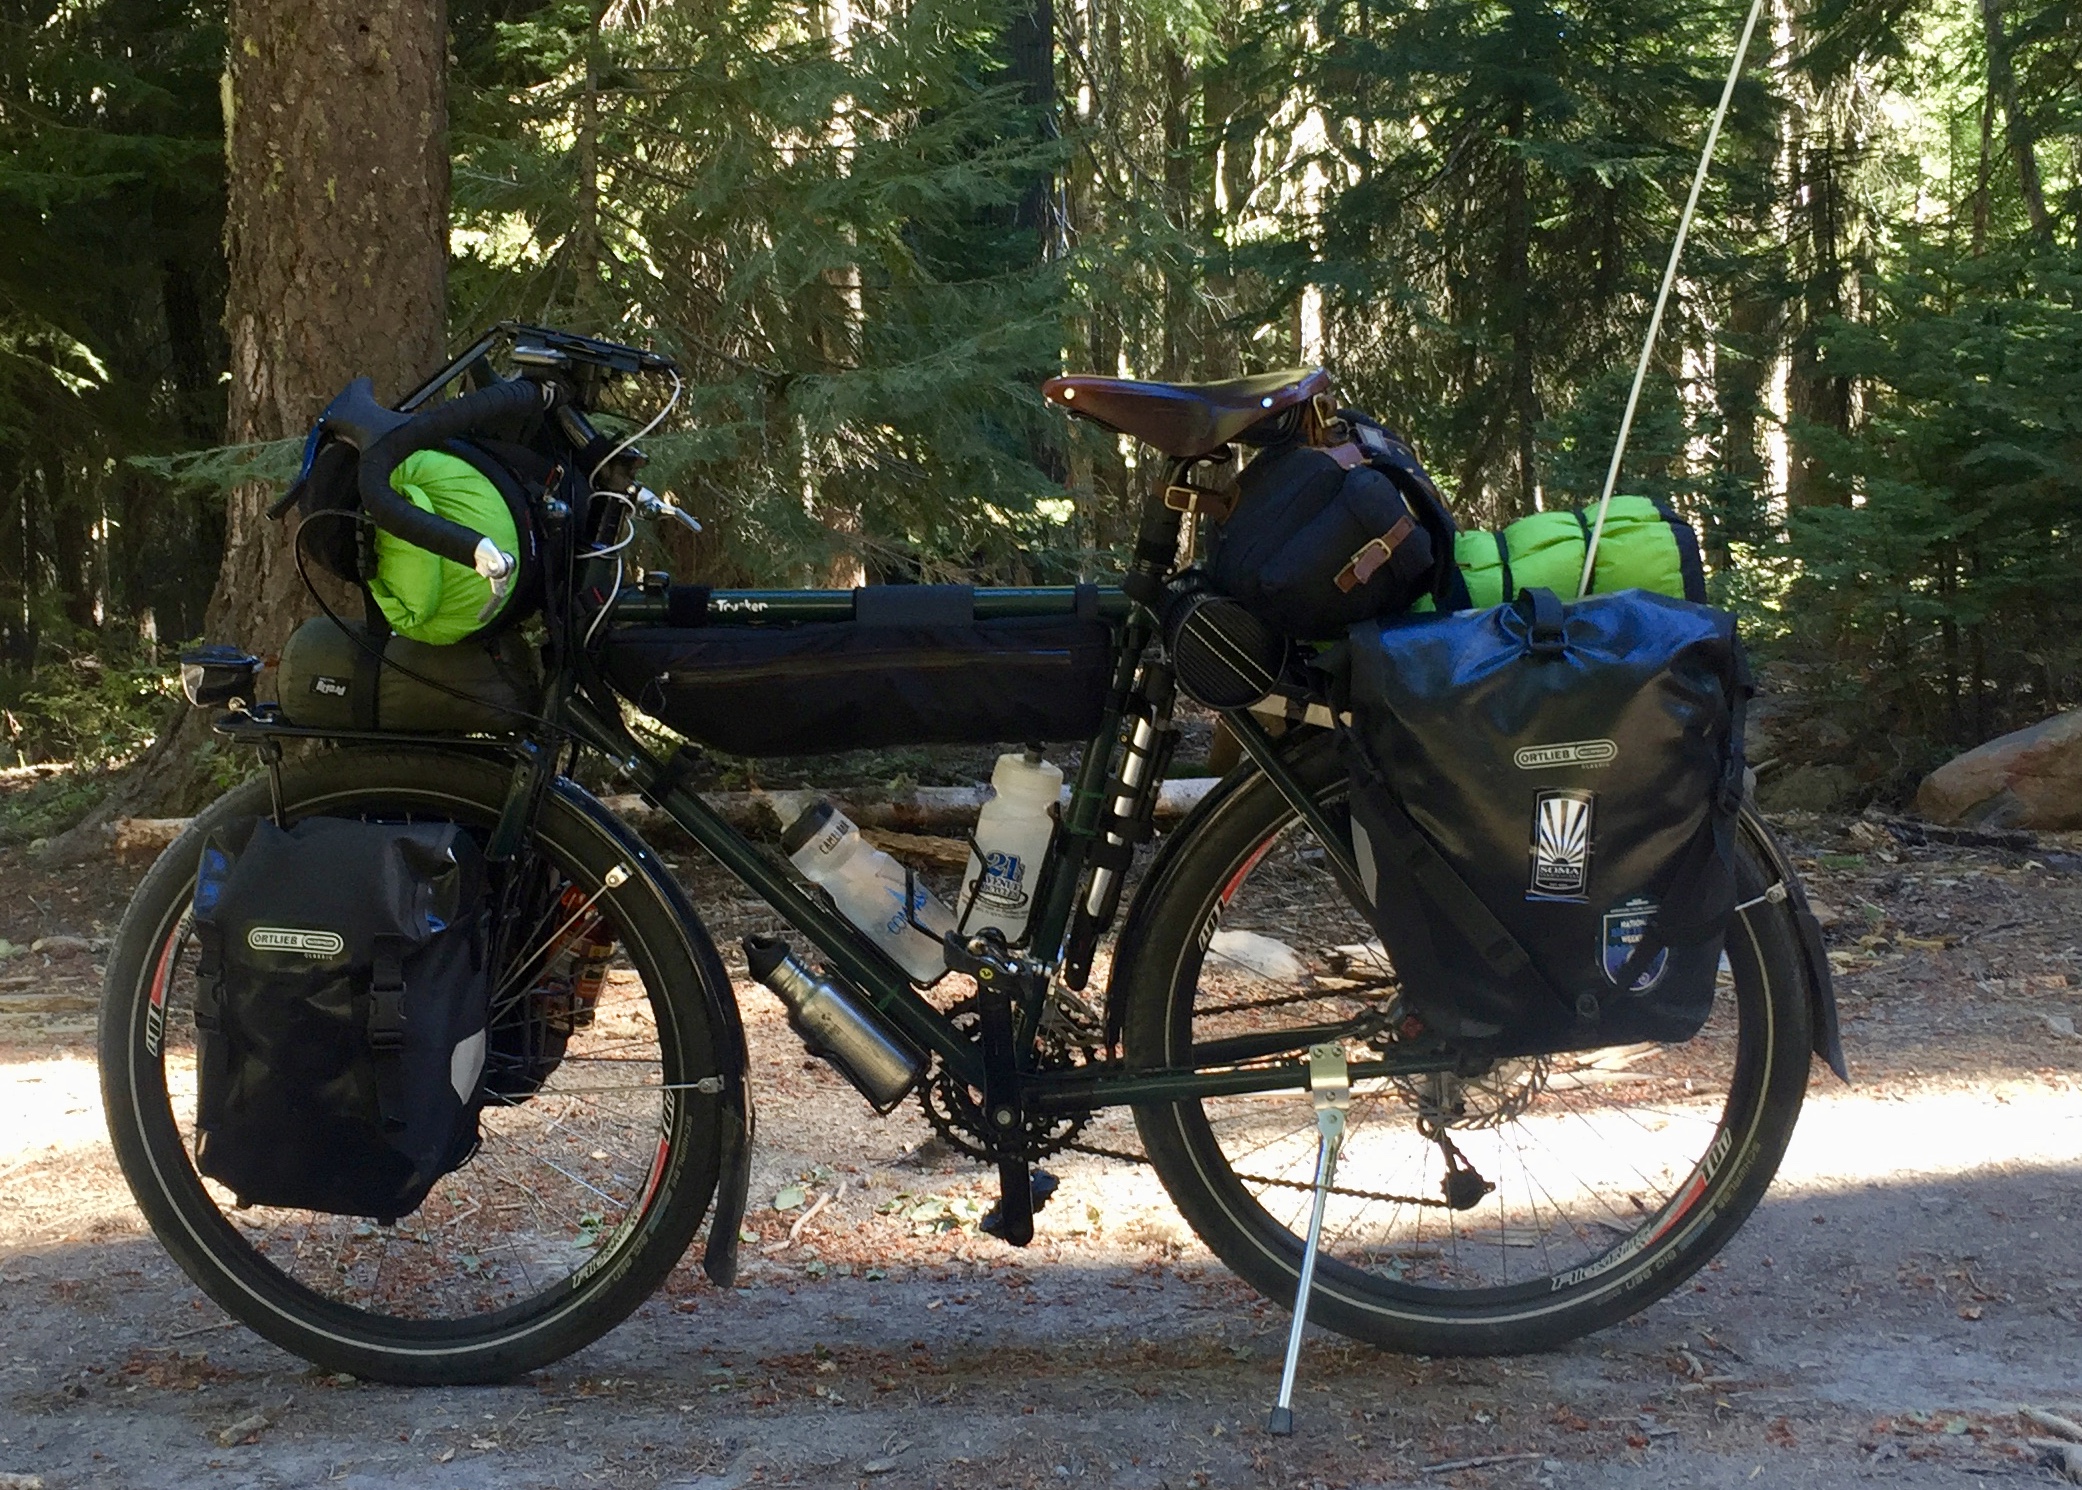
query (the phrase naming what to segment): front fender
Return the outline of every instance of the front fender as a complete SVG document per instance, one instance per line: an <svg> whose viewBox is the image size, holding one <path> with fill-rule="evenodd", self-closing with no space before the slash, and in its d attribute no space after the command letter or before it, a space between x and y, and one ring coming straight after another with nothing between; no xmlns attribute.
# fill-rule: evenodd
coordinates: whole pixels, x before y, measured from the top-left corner
<svg viewBox="0 0 2082 1490"><path fill-rule="evenodd" d="M751 1149L757 1121L747 1080L748 1052L741 1014L719 954L693 906L668 866L631 826L578 784L560 776L551 788L558 797L618 843L637 872L670 909L696 966L701 968L704 998L715 1026L722 1034L715 1047L725 1085L721 1106L737 1120L723 1124L719 1138L718 1177L709 1218L709 1236L703 1260L704 1271L720 1286L729 1286L735 1279L739 1232L748 1197Z"/></svg>

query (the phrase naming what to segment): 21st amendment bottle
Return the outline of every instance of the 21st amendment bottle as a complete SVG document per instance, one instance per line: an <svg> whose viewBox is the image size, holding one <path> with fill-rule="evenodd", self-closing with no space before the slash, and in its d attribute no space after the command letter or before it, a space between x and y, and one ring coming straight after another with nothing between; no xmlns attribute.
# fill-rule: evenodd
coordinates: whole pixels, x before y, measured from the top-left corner
<svg viewBox="0 0 2082 1490"><path fill-rule="evenodd" d="M995 797L981 809L975 833L975 843L963 881L964 930L969 933L995 926L1009 942L1019 942L1032 915L1034 891L1053 833L1063 777L1061 768L1033 754L1010 753L999 756L991 779Z"/></svg>
<svg viewBox="0 0 2082 1490"><path fill-rule="evenodd" d="M945 951L939 938L954 927L953 916L921 881L913 882L911 918L905 912L906 872L901 864L866 842L855 825L826 800L818 800L783 832L782 847L798 870L829 893L842 914L881 945L915 982L930 983L946 973ZM910 923L913 918L932 932L927 936Z"/></svg>

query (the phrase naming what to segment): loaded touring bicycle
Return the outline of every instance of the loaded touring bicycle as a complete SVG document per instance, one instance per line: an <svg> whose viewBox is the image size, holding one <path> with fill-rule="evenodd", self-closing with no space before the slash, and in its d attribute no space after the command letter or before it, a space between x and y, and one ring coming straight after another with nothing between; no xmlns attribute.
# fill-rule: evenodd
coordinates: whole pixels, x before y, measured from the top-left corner
<svg viewBox="0 0 2082 1490"><path fill-rule="evenodd" d="M1671 578L1564 605L1537 578L1553 535L1458 535L1406 444L1331 400L1321 371L1185 386L1059 378L1048 397L1166 456L1118 585L728 592L623 574L634 525L679 516L639 484L640 451L588 417L613 379L677 380L665 357L537 327L502 325L391 410L355 384L324 413L295 490L297 555L363 590L364 617L320 616L285 651L274 703L256 702L256 660L220 646L183 657L189 697L266 768L202 813L141 884L110 959L101 1054L119 1160L154 1231L203 1290L258 1333L325 1367L401 1384L499 1380L558 1359L627 1317L694 1244L711 1279L733 1280L754 1130L744 1037L724 961L665 862L578 780L580 762L605 763L793 930L745 949L807 1043L881 1111L911 1099L1000 1182L987 1231L1016 1246L1047 1225L1048 1157L1084 1146L1093 1113L1130 1107L1139 1149L1206 1246L1259 1291L1352 1338L1423 1354L1538 1350L1640 1310L1707 1261L1757 1205L1795 1123L1813 1051L1839 1063L1826 962L1791 864L1744 798L1738 720L1747 682L1725 618L1684 596L1688 560L1665 514L1642 514ZM973 871L946 904L826 811L776 845L748 840L687 784L703 745L746 756L914 743L1005 743L1013 782L1047 743L1083 742L1065 790L1047 780L1018 853L979 838ZM1182 697L1219 710L1244 759L1176 828L1152 833ZM624 723L634 707L691 742L661 755Z"/></svg>

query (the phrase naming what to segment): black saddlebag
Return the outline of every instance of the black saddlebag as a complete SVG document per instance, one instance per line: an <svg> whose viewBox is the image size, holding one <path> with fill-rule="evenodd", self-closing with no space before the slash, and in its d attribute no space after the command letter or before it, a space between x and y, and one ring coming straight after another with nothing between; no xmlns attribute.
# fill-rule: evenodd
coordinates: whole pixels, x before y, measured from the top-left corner
<svg viewBox="0 0 2082 1490"><path fill-rule="evenodd" d="M1348 644L1348 749L1355 856L1386 948L1402 974L1411 1009L1431 1029L1467 1049L1504 1056L1691 1038L1710 1014L1725 930L1734 905L1733 833L1744 787L1740 724L1751 681L1729 614L1636 590L1566 604L1542 589L1490 610L1353 627Z"/></svg>
<svg viewBox="0 0 2082 1490"><path fill-rule="evenodd" d="M1330 448L1295 445L1264 450L1241 472L1234 507L1222 524L1212 528L1207 575L1213 585L1285 635L1303 639L1332 639L1356 621L1401 614L1422 598L1441 594L1440 581L1453 581L1453 522L1437 490L1409 447L1391 432L1349 409L1340 416L1352 439Z"/></svg>
<svg viewBox="0 0 2082 1490"><path fill-rule="evenodd" d="M390 824L312 817L285 830L262 818L214 833L204 848L194 898L194 924L201 955L197 974L198 1169L247 1203L373 1217L386 1223L417 1208L435 1182L474 1153L490 991L484 956L484 873L475 840L452 823Z"/></svg>
<svg viewBox="0 0 2082 1490"><path fill-rule="evenodd" d="M796 755L912 744L982 744L1084 740L1098 732L1112 669L1111 627L1097 617L1095 592L1083 616L979 620L926 620L936 587L892 586L891 591L917 591L883 623L878 601L860 601L854 622L621 629L609 635L602 663L615 688L644 712L694 741L740 756ZM950 611L968 603L957 593L948 597Z"/></svg>

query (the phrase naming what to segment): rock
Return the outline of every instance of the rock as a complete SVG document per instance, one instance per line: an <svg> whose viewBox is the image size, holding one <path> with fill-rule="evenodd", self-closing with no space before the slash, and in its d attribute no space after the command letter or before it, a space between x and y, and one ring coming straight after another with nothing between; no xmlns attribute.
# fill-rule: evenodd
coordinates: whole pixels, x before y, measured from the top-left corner
<svg viewBox="0 0 2082 1490"><path fill-rule="evenodd" d="M2082 710L2073 710L2000 737L1951 760L1924 778L1914 805L1921 814L1939 823L2005 828L2052 829L2082 828Z"/></svg>
<svg viewBox="0 0 2082 1490"><path fill-rule="evenodd" d="M58 958L89 954L93 950L91 942L86 938L65 934L58 934L40 938L31 944L30 951L35 954Z"/></svg>
<svg viewBox="0 0 2082 1490"><path fill-rule="evenodd" d="M1757 802L1767 811L1795 811L1822 813L1844 811L1862 792L1861 783L1849 768L1839 765L1797 765L1770 775L1757 788Z"/></svg>
<svg viewBox="0 0 2082 1490"><path fill-rule="evenodd" d="M43 1490L44 1482L40 1475L9 1472L0 1472L0 1490Z"/></svg>
<svg viewBox="0 0 2082 1490"><path fill-rule="evenodd" d="M267 1414L255 1412L239 1419L217 1433L214 1438L220 1446L226 1447L255 1442L263 1431L271 1425Z"/></svg>

